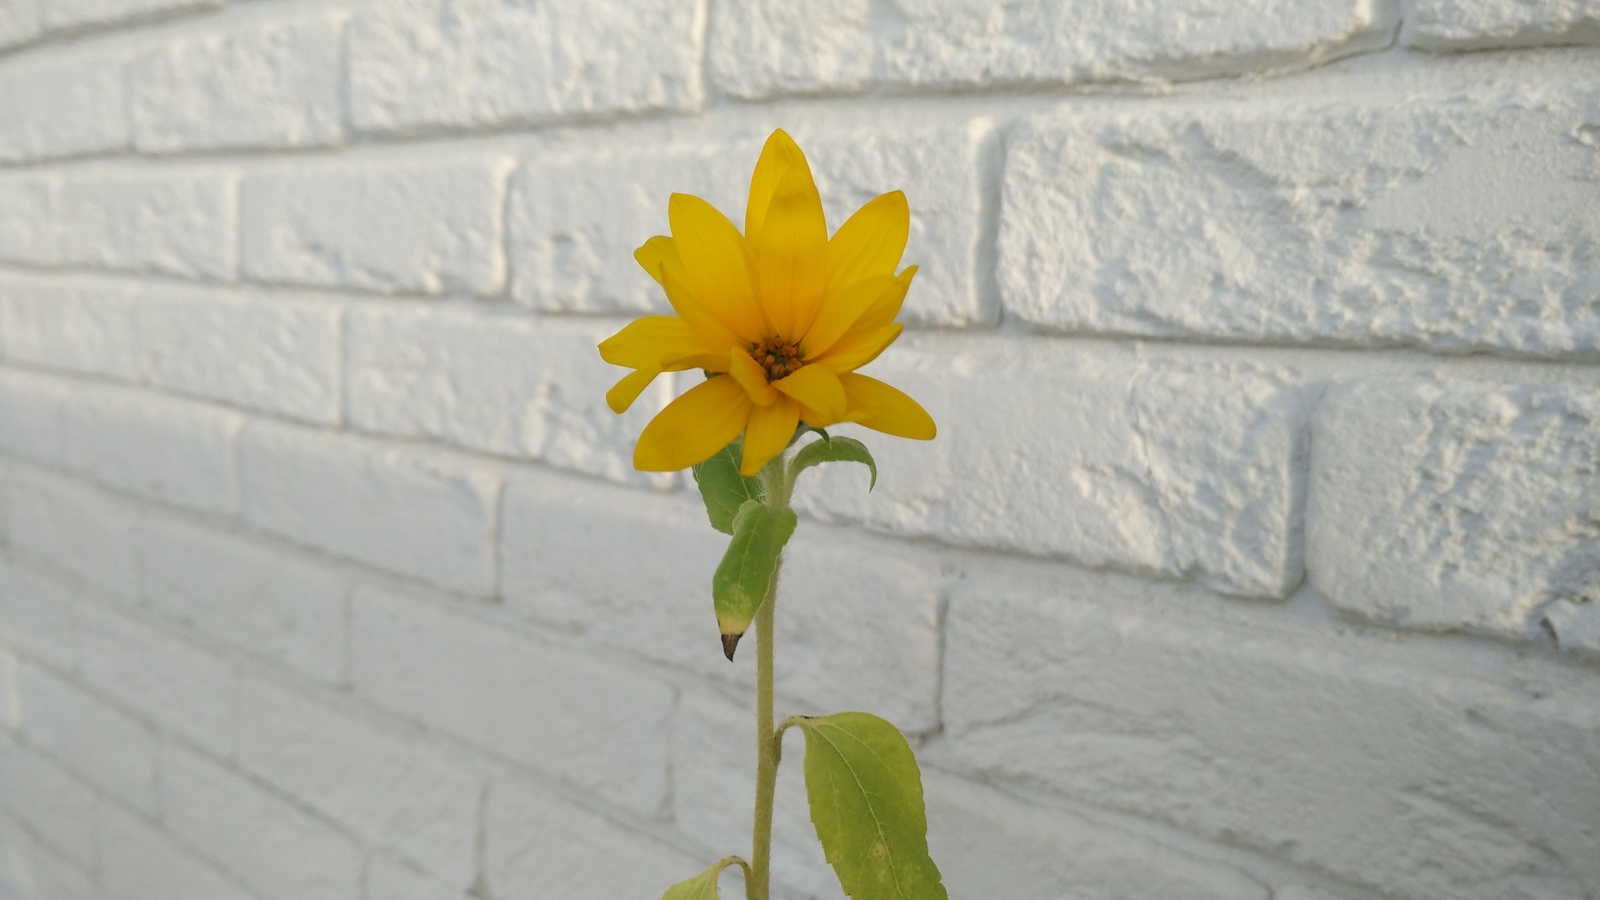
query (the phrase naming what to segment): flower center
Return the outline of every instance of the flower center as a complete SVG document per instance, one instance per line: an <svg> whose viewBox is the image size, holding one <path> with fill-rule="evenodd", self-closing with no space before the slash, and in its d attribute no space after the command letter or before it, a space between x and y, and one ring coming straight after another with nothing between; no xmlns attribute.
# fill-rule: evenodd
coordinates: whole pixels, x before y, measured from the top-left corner
<svg viewBox="0 0 1600 900"><path fill-rule="evenodd" d="M757 345L751 352L752 357L764 370L769 381L779 380L799 370L803 365L798 348L777 338L771 338Z"/></svg>

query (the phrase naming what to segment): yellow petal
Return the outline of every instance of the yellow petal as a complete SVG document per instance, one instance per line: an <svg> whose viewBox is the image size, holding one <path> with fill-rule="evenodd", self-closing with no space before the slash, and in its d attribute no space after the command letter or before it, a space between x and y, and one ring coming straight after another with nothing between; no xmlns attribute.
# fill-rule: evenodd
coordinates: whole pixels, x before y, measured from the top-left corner
<svg viewBox="0 0 1600 900"><path fill-rule="evenodd" d="M909 266L895 278L896 289L879 296L850 327L851 331L872 331L886 326L895 320L901 309L910 286L918 270L918 266Z"/></svg>
<svg viewBox="0 0 1600 900"><path fill-rule="evenodd" d="M634 452L634 467L643 471L676 471L704 461L731 442L744 429L753 408L742 387L731 376L719 375L704 381L673 401L647 425L641 434Z"/></svg>
<svg viewBox="0 0 1600 900"><path fill-rule="evenodd" d="M847 410L847 399L838 377L834 372L821 365L807 365L784 378L771 383L771 387L791 397L807 408L811 416L835 422L842 420ZM814 424L808 417L808 423Z"/></svg>
<svg viewBox="0 0 1600 900"><path fill-rule="evenodd" d="M729 347L742 342L685 282L682 269L670 263L663 263L659 271L660 280L670 304L678 315L690 328L703 344L709 347Z"/></svg>
<svg viewBox="0 0 1600 900"><path fill-rule="evenodd" d="M796 166L789 169L772 195L761 230L752 243L761 304L774 335L788 342L794 341L810 327L820 307L827 274L827 228L819 196L808 167Z"/></svg>
<svg viewBox="0 0 1600 900"><path fill-rule="evenodd" d="M887 275L880 275L840 288L827 288L818 316L802 338L800 346L803 359L812 359L827 351L851 328L864 312L871 308L889 291L898 291L903 295L904 291L895 278Z"/></svg>
<svg viewBox="0 0 1600 900"><path fill-rule="evenodd" d="M632 372L625 376L607 392L606 397L608 405L614 413L620 414L626 411L655 377L661 373L661 369L653 367L645 367Z"/></svg>
<svg viewBox="0 0 1600 900"><path fill-rule="evenodd" d="M875 430L897 436L920 440L932 440L936 435L936 426L930 415L912 398L890 385L867 376L852 373L839 376L848 400L849 410L845 419Z"/></svg>
<svg viewBox="0 0 1600 900"><path fill-rule="evenodd" d="M712 315L730 330L748 343L756 343L768 335L769 330L757 302L744 239L728 219L703 199L685 194L672 194L669 203L669 217L675 245L687 276L687 284Z"/></svg>
<svg viewBox="0 0 1600 900"><path fill-rule="evenodd" d="M828 243L828 287L842 287L877 275L893 275L904 251L909 231L909 209L904 194L898 190L881 195L864 205L841 226Z"/></svg>
<svg viewBox="0 0 1600 900"><path fill-rule="evenodd" d="M751 476L758 474L764 465L787 447L799 422L799 404L791 398L785 396L769 406L754 408L751 412L745 435L743 456L740 469L742 475Z"/></svg>
<svg viewBox="0 0 1600 900"><path fill-rule="evenodd" d="M741 347L734 347L731 351L731 366L728 373L743 387L752 403L759 407L769 406L778 399L779 395L773 384L768 382L765 370Z"/></svg>
<svg viewBox="0 0 1600 900"><path fill-rule="evenodd" d="M754 240L760 235L770 202L780 183L790 169L796 167L808 167L802 151L789 135L781 129L777 129L768 137L753 172L745 219L745 236L747 240Z"/></svg>
<svg viewBox="0 0 1600 900"><path fill-rule="evenodd" d="M681 260L671 237L657 235L650 238L642 245L634 251L634 257L651 278L662 284L660 271L663 263L668 261L681 266Z"/></svg>
<svg viewBox="0 0 1600 900"><path fill-rule="evenodd" d="M892 323L888 326L865 332L852 330L825 354L815 360L814 364L823 366L842 376L871 362L901 334L904 326L899 323Z"/></svg>
<svg viewBox="0 0 1600 900"><path fill-rule="evenodd" d="M616 334L599 344L601 358L611 364L633 368L658 367L663 370L675 370L689 368L705 368L718 371L726 367L724 356L705 343L684 320L676 316L646 316L631 322Z"/></svg>

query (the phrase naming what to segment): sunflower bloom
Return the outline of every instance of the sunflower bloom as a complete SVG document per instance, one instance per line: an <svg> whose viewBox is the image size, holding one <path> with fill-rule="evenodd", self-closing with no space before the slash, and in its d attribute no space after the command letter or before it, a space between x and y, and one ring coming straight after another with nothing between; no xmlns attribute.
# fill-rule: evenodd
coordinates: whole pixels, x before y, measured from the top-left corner
<svg viewBox="0 0 1600 900"><path fill-rule="evenodd" d="M753 475L787 447L799 422L820 428L847 421L897 436L929 441L936 435L935 422L915 400L882 381L858 373L900 335L903 325L895 322L917 267L897 271L909 231L909 208L900 190L884 194L863 205L830 238L817 188L804 155L788 134L779 129L767 140L753 173L743 234L707 201L691 195L673 194L668 205L671 236L654 236L634 252L636 261L660 284L676 314L641 317L598 346L605 362L633 369L606 394L612 411L623 413L654 378L664 372L700 369L709 377L672 402L646 426L635 448L634 466L644 471L676 471L702 462L743 434L742 474Z"/></svg>

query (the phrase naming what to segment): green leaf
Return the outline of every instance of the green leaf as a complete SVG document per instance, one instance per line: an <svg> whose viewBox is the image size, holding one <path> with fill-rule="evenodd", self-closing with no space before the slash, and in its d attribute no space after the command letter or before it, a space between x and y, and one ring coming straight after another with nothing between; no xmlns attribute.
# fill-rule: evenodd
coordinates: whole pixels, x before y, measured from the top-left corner
<svg viewBox="0 0 1600 900"><path fill-rule="evenodd" d="M931 859L926 842L926 822L920 772L908 742L892 724L876 716L856 711L795 720L807 738L804 769L812 820L829 863L834 867L844 891L854 900L948 900L939 871Z"/></svg>
<svg viewBox="0 0 1600 900"><path fill-rule="evenodd" d="M744 862L737 857L728 857L718 862L698 876L674 885L663 895L662 900L719 900L718 880L723 870L735 864L745 866Z"/></svg>
<svg viewBox="0 0 1600 900"><path fill-rule="evenodd" d="M791 509L770 507L756 500L745 500L732 522L733 538L725 555L713 576L713 599L726 657L732 661L737 642L747 630L765 597L781 552L797 524L797 516Z"/></svg>
<svg viewBox="0 0 1600 900"><path fill-rule="evenodd" d="M860 441L846 437L829 437L824 433L823 438L809 443L797 453L791 465L791 480L805 469L824 462L843 461L862 463L869 467L871 474L869 492L875 486L876 474L876 464L866 446Z"/></svg>
<svg viewBox="0 0 1600 900"><path fill-rule="evenodd" d="M733 520L742 504L749 500L764 501L764 492L759 478L741 476L739 471L742 454L742 439L736 439L717 454L693 467L693 474L702 496L713 528L725 534L733 534Z"/></svg>

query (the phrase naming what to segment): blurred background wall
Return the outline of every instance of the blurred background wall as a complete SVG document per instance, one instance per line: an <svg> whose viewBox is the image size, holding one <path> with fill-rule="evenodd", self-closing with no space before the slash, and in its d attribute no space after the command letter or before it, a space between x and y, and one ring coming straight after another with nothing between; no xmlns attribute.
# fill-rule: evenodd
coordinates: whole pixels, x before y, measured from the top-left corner
<svg viewBox="0 0 1600 900"><path fill-rule="evenodd" d="M746 852L753 777L752 656L722 660L708 596L721 546L683 477L641 477L628 462L639 427L688 381L662 384L621 419L606 411L596 341L665 301L629 254L665 224L670 191L703 194L738 220L759 141L781 125L810 153L833 224L873 194L903 187L914 211L909 335L869 370L909 389L939 419L940 439L926 446L865 435L885 468L870 497L861 471L828 472L806 487L778 618L781 711L875 710L915 736L926 775L932 846L955 897L1258 900L1597 900L1600 888L1600 3L1595 0L1173 0L1167 3L704 0L0 0L0 896L58 900L647 900L726 853ZM786 898L840 896L809 835L794 744L780 796L776 877Z"/></svg>

